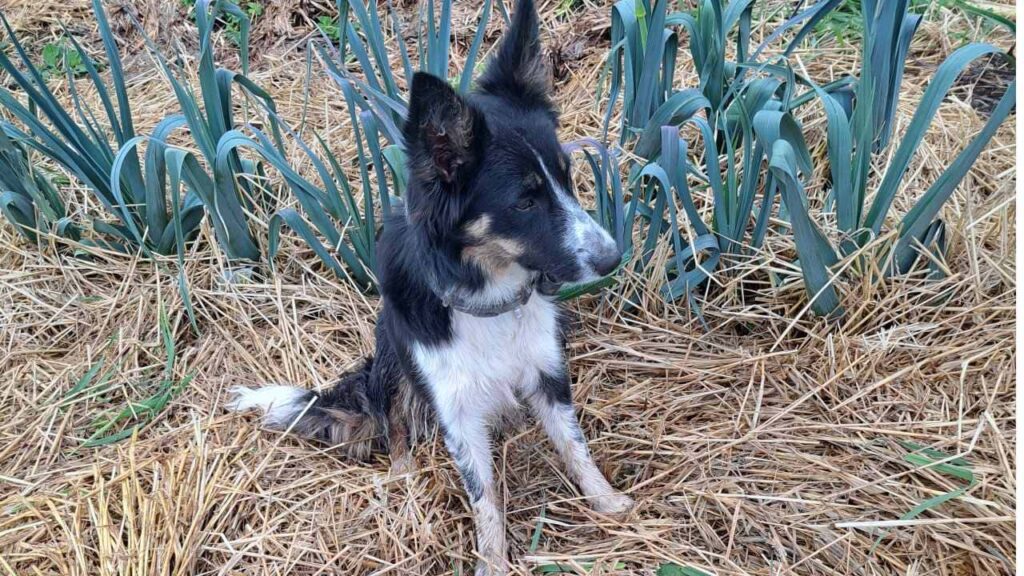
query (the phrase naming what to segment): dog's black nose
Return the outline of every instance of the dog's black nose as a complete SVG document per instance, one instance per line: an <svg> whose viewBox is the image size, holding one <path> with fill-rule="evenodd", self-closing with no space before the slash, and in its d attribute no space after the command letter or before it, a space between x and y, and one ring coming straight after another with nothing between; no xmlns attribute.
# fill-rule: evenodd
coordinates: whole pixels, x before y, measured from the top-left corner
<svg viewBox="0 0 1024 576"><path fill-rule="evenodd" d="M607 248L603 248L599 250L588 259L595 272L600 276L605 276L615 270L621 260L622 254L614 245Z"/></svg>

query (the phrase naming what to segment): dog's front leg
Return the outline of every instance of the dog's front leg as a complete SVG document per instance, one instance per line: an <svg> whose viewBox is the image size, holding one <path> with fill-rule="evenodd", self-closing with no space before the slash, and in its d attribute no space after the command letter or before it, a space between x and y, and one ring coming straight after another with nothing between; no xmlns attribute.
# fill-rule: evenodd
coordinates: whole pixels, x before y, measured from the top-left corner
<svg viewBox="0 0 1024 576"><path fill-rule="evenodd" d="M557 375L541 374L536 391L528 396L529 404L551 440L569 473L596 511L609 514L623 513L633 506L632 499L613 488L595 464L591 456L584 436L573 410L568 372L564 371Z"/></svg>
<svg viewBox="0 0 1024 576"><path fill-rule="evenodd" d="M506 540L503 507L495 484L491 448L490 430L483 417L460 412L453 414L441 414L446 445L459 471L467 493L471 501L477 538L477 552L480 557L476 570L476 576L496 576L506 574L508 569Z"/></svg>

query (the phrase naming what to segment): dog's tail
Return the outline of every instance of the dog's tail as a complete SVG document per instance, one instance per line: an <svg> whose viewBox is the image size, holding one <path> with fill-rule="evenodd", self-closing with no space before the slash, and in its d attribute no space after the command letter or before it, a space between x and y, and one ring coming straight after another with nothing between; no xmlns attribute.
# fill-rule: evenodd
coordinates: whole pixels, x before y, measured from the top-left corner
<svg viewBox="0 0 1024 576"><path fill-rule="evenodd" d="M227 409L240 412L255 408L262 410L264 424L271 429L288 430L301 437L317 440L343 448L353 457L365 459L374 451L382 448L386 424L373 416L368 405L366 391L373 365L373 359L369 357L361 367L342 376L331 389L325 392L318 392L285 385L274 385L253 389L245 387L237 387L230 389L233 396L226 405Z"/></svg>

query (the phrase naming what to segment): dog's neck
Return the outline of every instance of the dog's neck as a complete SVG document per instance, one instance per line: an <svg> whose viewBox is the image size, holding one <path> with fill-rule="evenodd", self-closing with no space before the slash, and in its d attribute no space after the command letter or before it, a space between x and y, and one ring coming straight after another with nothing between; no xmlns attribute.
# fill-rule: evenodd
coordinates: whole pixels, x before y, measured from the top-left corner
<svg viewBox="0 0 1024 576"><path fill-rule="evenodd" d="M493 317L515 311L526 305L536 290L540 277L537 273L527 271L518 265L514 265L504 272L500 277L489 279L481 289L471 290L457 283L443 289L436 287L431 288L441 300L444 306L463 313L478 317Z"/></svg>

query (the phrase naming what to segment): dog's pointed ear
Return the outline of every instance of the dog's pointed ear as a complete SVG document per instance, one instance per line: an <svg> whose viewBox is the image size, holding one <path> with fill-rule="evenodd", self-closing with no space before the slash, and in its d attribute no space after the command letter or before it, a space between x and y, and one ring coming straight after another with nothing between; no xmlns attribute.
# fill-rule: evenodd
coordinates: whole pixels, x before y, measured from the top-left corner
<svg viewBox="0 0 1024 576"><path fill-rule="evenodd" d="M427 73L419 72L413 76L407 120L404 133L411 168L422 181L450 185L475 165L486 128L482 115L443 80Z"/></svg>
<svg viewBox="0 0 1024 576"><path fill-rule="evenodd" d="M503 37L496 56L490 61L478 82L479 89L484 92L513 99L525 99L541 105L549 105L547 98L550 88L550 73L544 61L539 40L538 17L533 0L518 0L510 27Z"/></svg>

